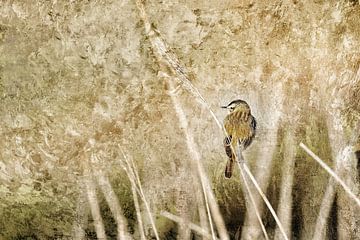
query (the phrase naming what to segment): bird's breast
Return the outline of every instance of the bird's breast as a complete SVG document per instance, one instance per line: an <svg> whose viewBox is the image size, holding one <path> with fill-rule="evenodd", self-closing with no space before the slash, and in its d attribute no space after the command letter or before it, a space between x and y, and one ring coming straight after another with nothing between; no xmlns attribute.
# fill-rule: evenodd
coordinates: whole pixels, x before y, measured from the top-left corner
<svg viewBox="0 0 360 240"><path fill-rule="evenodd" d="M251 114L249 114L245 112L235 112L231 113L225 118L224 125L228 135L231 135L232 137L241 141L244 139L247 139L252 137L254 133L254 130L251 125L252 118Z"/></svg>

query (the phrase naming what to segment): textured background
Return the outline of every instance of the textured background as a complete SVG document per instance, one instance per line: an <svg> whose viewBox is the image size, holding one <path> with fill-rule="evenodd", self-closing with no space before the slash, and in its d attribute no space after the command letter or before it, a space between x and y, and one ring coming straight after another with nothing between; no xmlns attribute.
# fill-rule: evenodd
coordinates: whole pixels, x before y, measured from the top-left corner
<svg viewBox="0 0 360 240"><path fill-rule="evenodd" d="M354 130L360 115L360 6L358 1L289 1L139 1L114 0L102 1L33 1L5 0L0 3L0 145L0 239L97 239L104 230L109 239L115 239L122 221L126 220L128 233L135 239L143 238L140 219L147 239L155 236L143 197L147 199L160 239L186 239L190 234L185 224L178 225L158 214L165 210L210 230L204 213L206 209L195 162L196 158L187 147L186 132L190 134L214 193L230 237L235 239L235 233L243 239L263 239L253 208L244 200L243 181L238 170L231 180L225 180L223 174L226 158L222 145L223 134L202 102L180 80L185 76L205 99L218 118L222 120L227 113L218 107L240 97L250 104L254 116L258 119L259 131L253 144L244 154L250 168L278 214L290 239L360 239L360 209L314 160L297 146L303 141L345 180L354 193L359 196L359 165L351 147L360 148L358 130ZM271 239L283 239L271 215L251 186L265 225ZM167 53L177 59L180 65L172 63L158 51L156 43L158 39L166 43ZM135 194L131 168L139 173L143 194ZM175 110L176 103L184 112L188 125L184 128ZM131 161L135 162L135 169L128 166ZM179 77L179 68L186 73ZM169 81L178 89L174 92Z"/></svg>

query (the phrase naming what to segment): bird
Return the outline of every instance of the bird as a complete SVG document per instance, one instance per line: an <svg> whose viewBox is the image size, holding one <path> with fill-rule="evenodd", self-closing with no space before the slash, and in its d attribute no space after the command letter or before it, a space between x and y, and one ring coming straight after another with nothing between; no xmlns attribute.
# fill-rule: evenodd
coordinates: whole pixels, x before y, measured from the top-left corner
<svg viewBox="0 0 360 240"><path fill-rule="evenodd" d="M255 117L251 113L250 107L246 101L239 99L231 101L228 105L220 107L230 110L228 114L225 118L223 124L227 134L223 142L228 159L225 170L225 178L231 178L233 169L233 166L236 159L236 155L235 152L238 144L241 150L245 150L252 142L255 136L256 132L257 123Z"/></svg>

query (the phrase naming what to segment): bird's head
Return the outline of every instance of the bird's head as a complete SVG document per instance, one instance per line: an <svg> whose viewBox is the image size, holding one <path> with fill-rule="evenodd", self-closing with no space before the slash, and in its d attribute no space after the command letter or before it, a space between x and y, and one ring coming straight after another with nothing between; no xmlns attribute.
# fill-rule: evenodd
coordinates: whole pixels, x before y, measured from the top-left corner
<svg viewBox="0 0 360 240"><path fill-rule="evenodd" d="M250 112L250 108L246 101L239 99L235 100L234 100L227 105L228 106L221 106L221 108L224 108L229 109L230 112L232 112L236 110L249 110Z"/></svg>

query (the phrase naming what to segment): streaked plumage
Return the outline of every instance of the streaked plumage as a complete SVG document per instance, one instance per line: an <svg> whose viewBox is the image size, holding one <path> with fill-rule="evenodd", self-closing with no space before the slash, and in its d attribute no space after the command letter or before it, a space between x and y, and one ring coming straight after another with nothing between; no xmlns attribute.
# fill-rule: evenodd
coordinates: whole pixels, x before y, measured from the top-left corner
<svg viewBox="0 0 360 240"><path fill-rule="evenodd" d="M224 121L224 126L226 131L228 135L224 140L224 145L226 154L229 158L227 164L226 163L225 176L226 178L230 178L232 176L233 166L236 159L235 153L231 150L234 149L236 152L237 145L238 143L242 150L246 149L251 143L255 135L256 131L256 120L251 114L251 110L249 106L245 101L241 100L234 100L226 106L222 107L230 110Z"/></svg>

